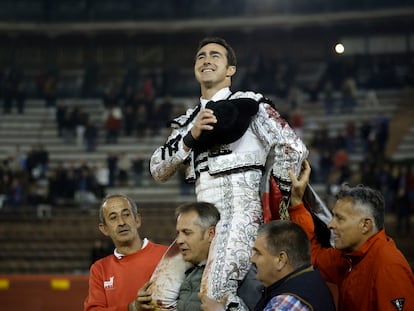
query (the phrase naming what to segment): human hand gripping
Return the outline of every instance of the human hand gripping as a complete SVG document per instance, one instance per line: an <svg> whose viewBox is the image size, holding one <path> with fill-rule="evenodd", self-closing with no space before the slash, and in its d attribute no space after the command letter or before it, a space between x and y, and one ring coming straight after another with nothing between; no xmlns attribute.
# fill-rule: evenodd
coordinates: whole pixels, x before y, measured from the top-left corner
<svg viewBox="0 0 414 311"><path fill-rule="evenodd" d="M184 144L184 148L187 152L192 148L196 147L198 141L203 131L210 131L214 129L213 125L217 123L217 119L212 109L203 109L199 114L196 119L194 124L190 131L183 139Z"/></svg>
<svg viewBox="0 0 414 311"><path fill-rule="evenodd" d="M308 185L311 171L311 168L309 163L308 160L304 160L302 164L302 168L300 173L298 177L297 178L292 169L289 169L288 172L292 183L291 188L290 201L292 206L295 206L302 202L303 197L307 186Z"/></svg>
<svg viewBox="0 0 414 311"><path fill-rule="evenodd" d="M195 121L194 125L191 130L191 134L195 140L199 139L202 132L202 131L207 130L213 130L214 126L217 122L217 118L214 114L213 110L209 109L205 109L200 112Z"/></svg>
<svg viewBox="0 0 414 311"><path fill-rule="evenodd" d="M149 310L153 310L154 308L155 307L151 304L152 298L152 293L150 289L152 282L147 282L140 288L138 292L135 300L129 304L129 306L128 311L136 311Z"/></svg>

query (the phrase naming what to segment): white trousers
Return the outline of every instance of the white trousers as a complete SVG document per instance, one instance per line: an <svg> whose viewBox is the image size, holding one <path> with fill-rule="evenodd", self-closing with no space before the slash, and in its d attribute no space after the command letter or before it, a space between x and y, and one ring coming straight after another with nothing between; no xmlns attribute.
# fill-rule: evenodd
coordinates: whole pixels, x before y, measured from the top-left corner
<svg viewBox="0 0 414 311"><path fill-rule="evenodd" d="M262 173L260 170L251 170L218 176L210 176L208 172L202 172L196 183L196 190L197 200L213 203L219 211L221 219L216 228L216 235L211 245L206 267L201 284L201 292L216 300L221 299L224 295L228 296L230 301L238 302L237 291L239 283L246 275L250 267L250 258L252 254L252 247L256 239L258 228L263 223L263 216L259 190Z"/></svg>

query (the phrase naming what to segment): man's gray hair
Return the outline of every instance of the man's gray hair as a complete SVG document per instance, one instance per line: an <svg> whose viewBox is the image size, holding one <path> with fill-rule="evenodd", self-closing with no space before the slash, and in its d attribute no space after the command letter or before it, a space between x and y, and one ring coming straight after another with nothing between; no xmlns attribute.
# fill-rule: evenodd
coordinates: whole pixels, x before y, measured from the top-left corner
<svg viewBox="0 0 414 311"><path fill-rule="evenodd" d="M220 214L215 205L207 202L194 202L186 203L181 205L176 208L175 212L176 218L181 214L187 213L193 211L197 213L199 217L198 218L198 223L203 231L211 227L215 227L220 219Z"/></svg>
<svg viewBox="0 0 414 311"><path fill-rule="evenodd" d="M379 191L363 185L361 184L355 187L351 187L346 183L341 185L341 189L339 191L336 196L337 199L349 199L353 204L354 208L358 208L362 211L367 212L374 218L374 224L377 230L381 230L384 226L385 209L385 205L383 195Z"/></svg>
<svg viewBox="0 0 414 311"><path fill-rule="evenodd" d="M137 205L132 199L125 195L121 194L110 194L112 195L107 195L102 201L100 205L99 212L99 221L104 224L106 223L105 220L103 213L103 205L110 199L115 198L119 198L124 199L128 202L131 207L134 217L138 215L139 214L138 210Z"/></svg>

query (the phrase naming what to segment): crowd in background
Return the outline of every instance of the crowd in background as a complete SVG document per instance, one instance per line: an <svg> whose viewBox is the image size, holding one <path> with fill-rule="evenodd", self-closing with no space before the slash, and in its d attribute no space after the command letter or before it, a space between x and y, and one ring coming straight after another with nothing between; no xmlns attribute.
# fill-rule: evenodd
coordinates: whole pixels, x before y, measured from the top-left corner
<svg viewBox="0 0 414 311"><path fill-rule="evenodd" d="M329 63L318 79L307 84L298 83L296 65L277 63L269 65L269 60L258 57L240 82L239 88L251 86L260 92L274 95L277 108L283 117L288 120L299 136L303 135L306 118L301 109L304 105L321 104L327 117L337 114L352 114L358 104L377 108L379 104L375 89L398 88L412 83L410 74L397 76L398 68L390 62L374 62L370 64L359 64L356 59L342 63ZM350 119L342 130L332 133L324 123L307 126L306 130L312 130L311 140L307 142L310 152L313 183L326 185L326 192L331 195L342 182L362 183L382 190L387 199L389 210L405 215L413 208L414 196L413 166L409 163L393 163L386 158L385 151L389 137L389 119L382 115L373 115L359 124ZM165 85L155 75L132 75L128 72L121 85L109 84L102 88L101 97L105 113L98 118L91 116L81 108L58 101L58 74L50 71L38 81L38 95L45 100L45 106L55 112L57 134L65 144L83 146L87 152L95 152L98 144L117 144L120 137L132 136L143 137L157 134L172 117L174 105L170 96L165 93ZM106 161L92 164L84 162L61 163L56 167L48 168L48 148L41 144L33 146L26 155L19 147L11 154L3 156L0 168L0 195L3 207L37 206L42 203L56 205L72 202L94 203L105 194L105 189L109 187L128 186L141 187L145 178L145 161L140 156L114 152L107 155ZM8 69L3 72L0 84L3 113L10 114L15 104L19 114L24 114L25 94L22 71ZM356 154L362 155L362 160L357 168L349 158ZM356 97L360 89L364 90L363 102ZM407 201L408 211L400 211L402 203ZM187 194L187 188L181 185L183 194Z"/></svg>

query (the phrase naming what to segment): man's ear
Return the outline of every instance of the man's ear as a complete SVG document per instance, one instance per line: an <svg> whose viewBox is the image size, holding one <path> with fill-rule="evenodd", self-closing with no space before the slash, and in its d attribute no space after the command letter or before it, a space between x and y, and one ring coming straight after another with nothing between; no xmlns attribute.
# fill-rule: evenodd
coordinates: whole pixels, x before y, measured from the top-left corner
<svg viewBox="0 0 414 311"><path fill-rule="evenodd" d="M228 66L227 71L226 77L232 77L236 72L236 66Z"/></svg>
<svg viewBox="0 0 414 311"><path fill-rule="evenodd" d="M278 255L273 257L275 268L279 271L280 271L287 265L289 260L288 257L287 253L284 251L280 251Z"/></svg>
<svg viewBox="0 0 414 311"><path fill-rule="evenodd" d="M141 214L138 213L135 217L136 225L137 223L137 228L140 228L141 227L142 221Z"/></svg>
<svg viewBox="0 0 414 311"><path fill-rule="evenodd" d="M210 226L207 230L208 238L209 242L210 242L214 239L216 230L216 227L214 226Z"/></svg>
<svg viewBox="0 0 414 311"><path fill-rule="evenodd" d="M107 230L106 225L102 223L99 223L99 229L103 235L108 236L109 236L109 234Z"/></svg>
<svg viewBox="0 0 414 311"><path fill-rule="evenodd" d="M362 227L361 228L362 233L365 234L366 234L372 231L374 226L373 224L373 220L370 218L364 218L361 222Z"/></svg>

